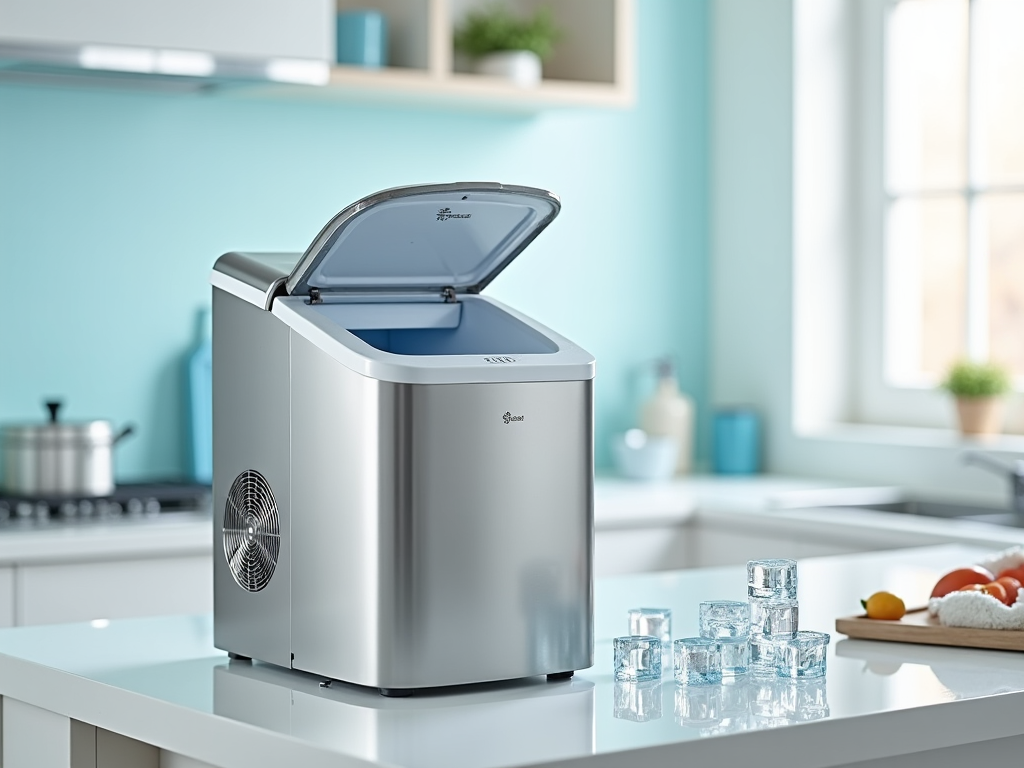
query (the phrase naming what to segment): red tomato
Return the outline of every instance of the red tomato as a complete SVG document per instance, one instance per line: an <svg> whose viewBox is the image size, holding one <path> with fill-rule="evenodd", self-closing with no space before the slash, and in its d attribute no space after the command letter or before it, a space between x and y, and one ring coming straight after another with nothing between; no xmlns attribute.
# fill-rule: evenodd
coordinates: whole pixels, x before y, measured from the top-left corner
<svg viewBox="0 0 1024 768"><path fill-rule="evenodd" d="M1004 604L1007 604L1007 591L1003 584L996 582L992 582L982 586L982 588L985 593L991 595Z"/></svg>
<svg viewBox="0 0 1024 768"><path fill-rule="evenodd" d="M992 582L985 584L968 584L954 591L975 591L990 595L994 597L1002 603L1006 604L1007 594L1005 587L1001 584L996 582Z"/></svg>
<svg viewBox="0 0 1024 768"><path fill-rule="evenodd" d="M996 580L1005 577L1011 577L1024 584L1024 566L1017 566L1017 567L1005 569L999 572L996 577Z"/></svg>
<svg viewBox="0 0 1024 768"><path fill-rule="evenodd" d="M970 585L992 583L995 578L991 572L977 565L953 570L939 579L931 593L932 598L944 596L965 586Z"/></svg>
<svg viewBox="0 0 1024 768"><path fill-rule="evenodd" d="M1007 596L1004 602L1008 605L1012 605L1017 601L1018 595L1018 591L1021 587L1021 582L1016 578L1008 576L1004 576L996 579L996 583L1002 584L1006 590Z"/></svg>

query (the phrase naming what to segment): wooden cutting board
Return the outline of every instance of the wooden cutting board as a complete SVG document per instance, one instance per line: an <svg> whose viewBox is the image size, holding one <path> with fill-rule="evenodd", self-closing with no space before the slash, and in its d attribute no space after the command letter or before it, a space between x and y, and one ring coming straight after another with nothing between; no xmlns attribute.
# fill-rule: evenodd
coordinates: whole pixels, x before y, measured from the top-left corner
<svg viewBox="0 0 1024 768"><path fill-rule="evenodd" d="M936 645L1024 651L1024 630L1000 630L952 627L943 626L930 616L925 607L909 610L901 620L893 621L870 619L863 615L836 619L836 631L853 638Z"/></svg>

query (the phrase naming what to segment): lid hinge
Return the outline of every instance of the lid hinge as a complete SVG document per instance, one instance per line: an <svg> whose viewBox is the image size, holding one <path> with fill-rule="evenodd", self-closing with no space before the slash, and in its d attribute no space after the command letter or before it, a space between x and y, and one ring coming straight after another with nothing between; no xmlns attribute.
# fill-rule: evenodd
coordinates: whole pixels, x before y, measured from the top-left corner
<svg viewBox="0 0 1024 768"><path fill-rule="evenodd" d="M305 302L310 305L351 301L357 302L378 301L435 301L439 298L445 303L458 303L458 295L454 287L447 286L439 289L435 286L419 290L403 290L382 291L378 290L344 291L325 290L317 287L309 287L308 297Z"/></svg>

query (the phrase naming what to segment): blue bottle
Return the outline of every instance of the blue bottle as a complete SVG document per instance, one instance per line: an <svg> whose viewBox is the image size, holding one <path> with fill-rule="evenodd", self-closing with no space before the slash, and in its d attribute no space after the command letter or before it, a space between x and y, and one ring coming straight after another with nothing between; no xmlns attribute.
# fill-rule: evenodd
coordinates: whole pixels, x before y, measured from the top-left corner
<svg viewBox="0 0 1024 768"><path fill-rule="evenodd" d="M189 424L188 445L188 471L193 482L211 485L213 477L212 431L212 320L210 311L206 308L199 313L199 343L188 355L186 372L187 412Z"/></svg>

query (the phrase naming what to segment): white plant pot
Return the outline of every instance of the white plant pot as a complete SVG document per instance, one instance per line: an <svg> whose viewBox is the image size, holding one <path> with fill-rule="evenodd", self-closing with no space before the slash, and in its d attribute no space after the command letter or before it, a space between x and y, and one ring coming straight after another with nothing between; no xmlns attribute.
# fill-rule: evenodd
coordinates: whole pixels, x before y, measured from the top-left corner
<svg viewBox="0 0 1024 768"><path fill-rule="evenodd" d="M531 51L522 50L518 51L503 51L485 55L478 58L475 63L474 69L477 74L500 77L504 78L524 87L534 86L540 83L542 75L542 65L539 56Z"/></svg>

